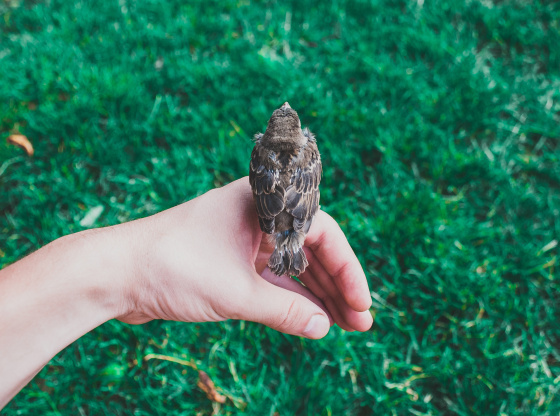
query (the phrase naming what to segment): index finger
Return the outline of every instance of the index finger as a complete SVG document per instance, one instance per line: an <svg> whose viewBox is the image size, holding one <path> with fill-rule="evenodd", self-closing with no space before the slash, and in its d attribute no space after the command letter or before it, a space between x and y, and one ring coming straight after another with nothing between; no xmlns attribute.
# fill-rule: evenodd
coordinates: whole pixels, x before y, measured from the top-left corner
<svg viewBox="0 0 560 416"><path fill-rule="evenodd" d="M372 302L366 276L355 254L338 224L331 216L322 211L318 211L304 244L311 249L323 267L333 280L348 305L356 311L364 311L370 309Z"/></svg>

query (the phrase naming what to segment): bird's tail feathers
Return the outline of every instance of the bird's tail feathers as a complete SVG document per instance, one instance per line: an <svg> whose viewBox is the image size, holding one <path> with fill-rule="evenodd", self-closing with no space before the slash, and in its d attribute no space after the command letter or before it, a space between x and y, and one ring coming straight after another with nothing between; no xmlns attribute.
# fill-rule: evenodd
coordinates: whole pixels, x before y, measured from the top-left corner
<svg viewBox="0 0 560 416"><path fill-rule="evenodd" d="M275 234L275 249L269 260L268 265L272 272L279 276L286 274L298 276L305 270L309 263L302 248L305 238L305 233L298 231L291 230Z"/></svg>

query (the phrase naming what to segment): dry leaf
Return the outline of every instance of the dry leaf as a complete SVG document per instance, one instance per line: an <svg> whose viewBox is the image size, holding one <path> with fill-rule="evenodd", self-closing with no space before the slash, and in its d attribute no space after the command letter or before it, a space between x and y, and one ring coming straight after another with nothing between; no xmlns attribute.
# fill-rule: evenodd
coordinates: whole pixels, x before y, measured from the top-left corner
<svg viewBox="0 0 560 416"><path fill-rule="evenodd" d="M85 215L80 222L80 226L85 227L89 227L93 226L104 210L104 206L100 205L99 205L89 209Z"/></svg>
<svg viewBox="0 0 560 416"><path fill-rule="evenodd" d="M34 152L33 146L27 138L26 136L18 134L12 134L7 138L7 142L18 146L24 149L29 156L32 156Z"/></svg>
<svg viewBox="0 0 560 416"><path fill-rule="evenodd" d="M144 357L144 360L158 359L177 363L186 366L188 366L198 371L198 369L196 365L193 361L188 361L173 357L160 354L149 354Z"/></svg>
<svg viewBox="0 0 560 416"><path fill-rule="evenodd" d="M218 393L212 381L207 374L203 371L199 371L199 380L197 386L203 390L207 395L209 399L215 402L221 403L225 403L226 397Z"/></svg>
<svg viewBox="0 0 560 416"><path fill-rule="evenodd" d="M194 361L188 361L174 357L158 354L149 354L144 357L144 360L159 359L177 363L183 365L190 367L198 371L199 375L199 379L197 383L197 386L206 393L208 398L214 402L222 404L226 401L227 397L231 399L238 408L246 408L246 403L231 396L226 396L219 394L209 376L203 371L198 369Z"/></svg>

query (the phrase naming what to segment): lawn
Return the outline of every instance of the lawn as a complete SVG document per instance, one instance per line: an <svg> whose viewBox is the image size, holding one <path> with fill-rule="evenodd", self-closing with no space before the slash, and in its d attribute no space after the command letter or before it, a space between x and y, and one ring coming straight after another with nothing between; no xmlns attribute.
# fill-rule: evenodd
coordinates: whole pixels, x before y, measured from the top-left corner
<svg viewBox="0 0 560 416"><path fill-rule="evenodd" d="M0 4L0 268L63 235L152 215L247 174L253 134L264 130L270 113L287 100L317 137L324 168L321 190L321 207L339 222L365 269L372 292L374 325L368 333L349 333L334 327L324 340L314 341L288 336L249 322L190 324L160 321L134 327L112 320L83 337L58 354L4 410L4 415L152 415L157 414L344 415L552 415L560 412L560 51L560 3L553 1L248 1L118 1L6 0ZM211 402L197 386L198 374L188 363L207 373L228 401L222 405ZM27 136L36 151L32 157L5 141L13 131Z"/></svg>

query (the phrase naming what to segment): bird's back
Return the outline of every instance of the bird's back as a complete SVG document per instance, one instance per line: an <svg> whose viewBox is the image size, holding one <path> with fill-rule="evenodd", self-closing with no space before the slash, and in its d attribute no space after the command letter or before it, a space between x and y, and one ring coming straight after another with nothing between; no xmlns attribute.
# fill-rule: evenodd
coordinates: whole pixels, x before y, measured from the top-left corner
<svg viewBox="0 0 560 416"><path fill-rule="evenodd" d="M252 152L249 177L262 232L275 235L275 250L269 261L269 268L278 275L287 273L297 275L304 271L307 265L307 260L302 248L305 237L311 225L314 216L319 208L319 184L322 170L320 156L314 136L307 129L302 130L296 113L286 104L274 112L270 120L266 133L257 135L255 146Z"/></svg>

